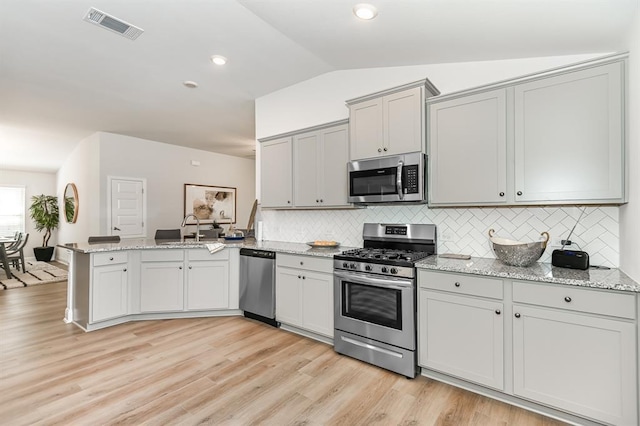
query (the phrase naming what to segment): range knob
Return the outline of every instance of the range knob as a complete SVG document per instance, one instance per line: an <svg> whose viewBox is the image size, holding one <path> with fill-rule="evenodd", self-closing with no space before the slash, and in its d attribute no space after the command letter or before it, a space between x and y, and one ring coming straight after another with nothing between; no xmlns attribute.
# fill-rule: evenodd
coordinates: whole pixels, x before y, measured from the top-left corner
<svg viewBox="0 0 640 426"><path fill-rule="evenodd" d="M348 268L348 264L347 262L343 262L342 266L344 267L342 268Z"/></svg>
<svg viewBox="0 0 640 426"><path fill-rule="evenodd" d="M388 268L386 267L382 267L381 270L382 273L386 273L388 272Z"/></svg>
<svg viewBox="0 0 640 426"><path fill-rule="evenodd" d="M356 269L356 265L355 263L351 263L350 266L351 269Z"/></svg>
<svg viewBox="0 0 640 426"><path fill-rule="evenodd" d="M366 271L370 271L372 270L372 266L370 265L366 265L365 268Z"/></svg>
<svg viewBox="0 0 640 426"><path fill-rule="evenodd" d="M398 272L397 268L391 268L390 272L392 273L390 274L397 274Z"/></svg>

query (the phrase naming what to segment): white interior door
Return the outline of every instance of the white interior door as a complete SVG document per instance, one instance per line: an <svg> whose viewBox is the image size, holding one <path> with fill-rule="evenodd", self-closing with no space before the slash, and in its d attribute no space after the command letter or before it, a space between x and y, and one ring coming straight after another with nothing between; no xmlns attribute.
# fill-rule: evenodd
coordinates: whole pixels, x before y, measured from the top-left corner
<svg viewBox="0 0 640 426"><path fill-rule="evenodd" d="M110 180L111 184L111 207L110 234L123 237L146 236L144 220L144 181L136 179L126 179L114 178Z"/></svg>

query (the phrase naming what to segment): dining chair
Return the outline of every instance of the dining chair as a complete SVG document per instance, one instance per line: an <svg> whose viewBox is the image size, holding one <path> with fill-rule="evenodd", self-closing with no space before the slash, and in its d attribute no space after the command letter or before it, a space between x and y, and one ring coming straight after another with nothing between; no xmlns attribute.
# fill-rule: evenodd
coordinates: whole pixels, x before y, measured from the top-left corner
<svg viewBox="0 0 640 426"><path fill-rule="evenodd" d="M19 270L21 265L22 272L26 274L26 268L24 258L24 248L27 243L29 235L28 233L22 233L18 241L17 245L13 248L6 251L6 257L9 262L13 264L15 268Z"/></svg>
<svg viewBox="0 0 640 426"><path fill-rule="evenodd" d="M180 229L160 229L156 230L154 239L159 240L180 240L181 238L181 233Z"/></svg>
<svg viewBox="0 0 640 426"><path fill-rule="evenodd" d="M13 241L14 240L11 244L6 245L5 248L7 250L12 250L18 246L22 237L23 233L17 230L13 237Z"/></svg>
<svg viewBox="0 0 640 426"><path fill-rule="evenodd" d="M119 235L115 235L111 236L91 236L87 239L89 244L94 243L118 243L122 240L121 239Z"/></svg>

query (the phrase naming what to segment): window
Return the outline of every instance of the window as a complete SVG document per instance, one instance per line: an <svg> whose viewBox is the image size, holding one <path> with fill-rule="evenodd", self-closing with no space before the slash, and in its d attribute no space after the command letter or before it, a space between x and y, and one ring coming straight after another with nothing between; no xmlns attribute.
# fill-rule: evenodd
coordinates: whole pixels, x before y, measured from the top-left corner
<svg viewBox="0 0 640 426"><path fill-rule="evenodd" d="M0 186L0 236L12 236L16 231L25 232L25 217L26 213L25 194L25 186Z"/></svg>

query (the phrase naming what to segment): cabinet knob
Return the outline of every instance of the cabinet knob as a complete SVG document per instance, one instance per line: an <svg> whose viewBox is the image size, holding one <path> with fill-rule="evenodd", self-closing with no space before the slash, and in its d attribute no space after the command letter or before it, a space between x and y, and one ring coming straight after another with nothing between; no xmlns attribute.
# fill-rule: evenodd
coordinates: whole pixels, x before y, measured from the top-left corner
<svg viewBox="0 0 640 426"><path fill-rule="evenodd" d="M298 279L301 279L301 275L298 275Z"/></svg>
<svg viewBox="0 0 640 426"><path fill-rule="evenodd" d="M505 195L505 193L504 192L500 192L499 195L500 197L504 197Z"/></svg>
<svg viewBox="0 0 640 426"><path fill-rule="evenodd" d="M302 276L302 279L304 280L307 278L304 276Z"/></svg>
<svg viewBox="0 0 640 426"><path fill-rule="evenodd" d="M522 191L517 191L517 195L520 196L523 194Z"/></svg>
<svg viewBox="0 0 640 426"><path fill-rule="evenodd" d="M461 286L460 282L455 282L455 287L460 287Z"/></svg>
<svg viewBox="0 0 640 426"><path fill-rule="evenodd" d="M495 309L495 313L498 315L501 315L501 310L497 309L496 311Z"/></svg>
<svg viewBox="0 0 640 426"><path fill-rule="evenodd" d="M570 303L572 301L571 297L568 296L564 298L565 302Z"/></svg>
<svg viewBox="0 0 640 426"><path fill-rule="evenodd" d="M289 204L292 202L289 200L286 202Z"/></svg>
<svg viewBox="0 0 640 426"><path fill-rule="evenodd" d="M192 266L190 264L189 269L192 269Z"/></svg>
<svg viewBox="0 0 640 426"><path fill-rule="evenodd" d="M183 269L181 265L179 268L181 271Z"/></svg>
<svg viewBox="0 0 640 426"><path fill-rule="evenodd" d="M300 261L300 265L304 265L304 262L302 261Z"/></svg>
<svg viewBox="0 0 640 426"><path fill-rule="evenodd" d="M316 198L316 203L319 203L321 201L317 199Z"/></svg>
<svg viewBox="0 0 640 426"><path fill-rule="evenodd" d="M387 152L385 151L389 150L385 147L384 149L383 147L383 151Z"/></svg>
<svg viewBox="0 0 640 426"><path fill-rule="evenodd" d="M115 259L112 257L110 257L109 260L112 261Z"/></svg>
<svg viewBox="0 0 640 426"><path fill-rule="evenodd" d="M515 313L515 317L518 318L522 317L521 316L521 314L519 313Z"/></svg>
<svg viewBox="0 0 640 426"><path fill-rule="evenodd" d="M323 199L320 199L320 203L323 203Z"/></svg>
<svg viewBox="0 0 640 426"><path fill-rule="evenodd" d="M127 268L125 268L124 267L123 272L127 272Z"/></svg>
<svg viewBox="0 0 640 426"><path fill-rule="evenodd" d="M380 148L378 148L378 152L382 152L382 149Z"/></svg>

